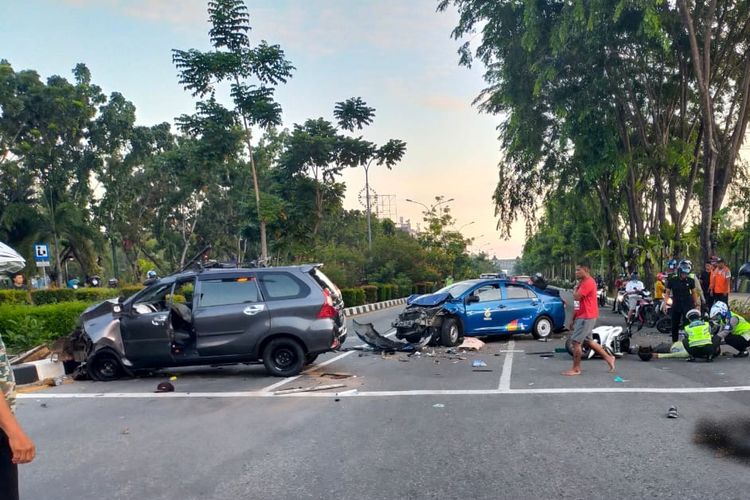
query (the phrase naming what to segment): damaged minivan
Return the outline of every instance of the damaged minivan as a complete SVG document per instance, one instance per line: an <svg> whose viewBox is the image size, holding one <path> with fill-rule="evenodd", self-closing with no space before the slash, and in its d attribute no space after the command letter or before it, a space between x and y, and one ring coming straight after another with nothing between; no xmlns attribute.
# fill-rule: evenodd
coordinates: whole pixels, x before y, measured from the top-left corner
<svg viewBox="0 0 750 500"><path fill-rule="evenodd" d="M340 290L321 272L319 264L272 268L204 269L179 273L156 281L126 300L114 299L92 306L81 315L77 328L63 344L62 358L80 362L85 373L94 380L109 381L143 370L180 366L262 362L270 375L285 377L298 374L305 365L313 362L319 354L340 348L347 334Z"/></svg>
<svg viewBox="0 0 750 500"><path fill-rule="evenodd" d="M421 343L427 338L432 342L447 346L457 346L465 336L483 336L520 333L531 333L536 339L543 339L564 328L565 314L565 305L557 290L549 288L541 288L530 284L499 279L475 279L455 283L431 294L410 296L407 300L407 306L392 325L396 330L396 337L411 343Z"/></svg>

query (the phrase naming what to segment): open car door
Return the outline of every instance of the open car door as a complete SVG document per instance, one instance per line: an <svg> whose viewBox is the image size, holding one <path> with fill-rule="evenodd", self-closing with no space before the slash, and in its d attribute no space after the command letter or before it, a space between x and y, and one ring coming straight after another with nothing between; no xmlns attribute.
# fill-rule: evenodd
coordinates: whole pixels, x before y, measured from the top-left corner
<svg viewBox="0 0 750 500"><path fill-rule="evenodd" d="M154 290L149 290L144 294L123 313L120 322L120 330L126 358L137 368L167 366L172 363L172 354L171 349L173 338L171 318L171 313L167 305L167 295L171 293L173 287L172 283L154 286Z"/></svg>

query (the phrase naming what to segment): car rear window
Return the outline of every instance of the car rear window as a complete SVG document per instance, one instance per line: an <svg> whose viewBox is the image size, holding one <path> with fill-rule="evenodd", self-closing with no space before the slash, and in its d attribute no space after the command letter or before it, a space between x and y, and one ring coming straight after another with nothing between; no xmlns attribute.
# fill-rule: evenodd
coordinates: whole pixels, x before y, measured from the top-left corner
<svg viewBox="0 0 750 500"><path fill-rule="evenodd" d="M334 295L337 296L341 296L339 289L320 269L316 268L310 273L322 288L326 289Z"/></svg>
<svg viewBox="0 0 750 500"><path fill-rule="evenodd" d="M254 278L246 277L241 278L233 278L209 280L201 281L200 307L208 307L237 304L251 303L260 301L260 296L257 284Z"/></svg>
<svg viewBox="0 0 750 500"><path fill-rule="evenodd" d="M264 272L259 276L266 300L286 300L307 297L310 293L310 288L303 282L289 273L281 272Z"/></svg>

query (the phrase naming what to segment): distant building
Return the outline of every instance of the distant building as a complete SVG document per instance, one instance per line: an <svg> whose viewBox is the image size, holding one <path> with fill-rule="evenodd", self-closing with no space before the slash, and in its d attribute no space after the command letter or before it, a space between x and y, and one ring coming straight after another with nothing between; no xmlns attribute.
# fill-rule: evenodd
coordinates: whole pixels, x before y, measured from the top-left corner
<svg viewBox="0 0 750 500"><path fill-rule="evenodd" d="M409 219L407 219L405 223L403 217L399 217L399 221L396 225L396 228L407 233L408 234L413 237L417 237L417 236L420 231L420 225L418 224L416 229L412 227Z"/></svg>
<svg viewBox="0 0 750 500"><path fill-rule="evenodd" d="M495 267L506 272L509 276L514 274L514 268L516 264L516 257L511 259L495 259L494 262Z"/></svg>

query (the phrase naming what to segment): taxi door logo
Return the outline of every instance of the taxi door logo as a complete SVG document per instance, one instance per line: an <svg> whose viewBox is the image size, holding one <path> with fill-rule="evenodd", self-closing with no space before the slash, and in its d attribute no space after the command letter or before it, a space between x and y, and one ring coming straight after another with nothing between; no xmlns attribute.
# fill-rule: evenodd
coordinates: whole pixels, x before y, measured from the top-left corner
<svg viewBox="0 0 750 500"><path fill-rule="evenodd" d="M486 308L484 311L484 320L487 321L491 321L492 317L490 308Z"/></svg>

